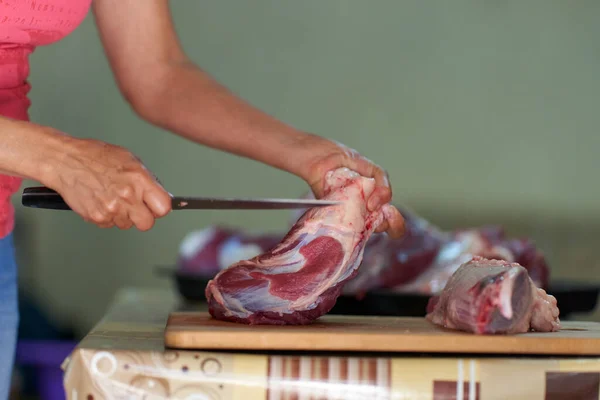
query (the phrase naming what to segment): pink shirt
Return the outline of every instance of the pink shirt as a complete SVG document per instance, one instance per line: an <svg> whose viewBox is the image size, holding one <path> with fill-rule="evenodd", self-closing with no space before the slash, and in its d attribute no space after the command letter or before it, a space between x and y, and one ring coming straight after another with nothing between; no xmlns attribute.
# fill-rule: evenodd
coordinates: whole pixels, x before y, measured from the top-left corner
<svg viewBox="0 0 600 400"><path fill-rule="evenodd" d="M47 45L58 41L74 31L79 24L83 21L89 10L92 0L0 0L0 115L21 120L29 120L28 111L30 102L27 96L30 89L30 85L27 80L29 75L29 56L37 46ZM11 196L20 189L21 179L0 174L0 238L9 234L14 229L14 211L11 201Z"/></svg>

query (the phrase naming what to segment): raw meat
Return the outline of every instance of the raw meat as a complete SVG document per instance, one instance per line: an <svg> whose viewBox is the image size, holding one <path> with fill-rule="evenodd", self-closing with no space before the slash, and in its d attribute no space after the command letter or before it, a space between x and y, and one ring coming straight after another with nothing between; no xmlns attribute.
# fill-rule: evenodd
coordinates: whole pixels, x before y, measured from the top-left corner
<svg viewBox="0 0 600 400"><path fill-rule="evenodd" d="M478 334L508 334L523 333L533 330L543 332L556 331L560 329L559 312L556 299L534 284L524 267L518 264L500 260L491 260L476 256L462 265L451 277L441 294L430 299L426 318L433 323L448 328L471 332Z"/></svg>
<svg viewBox="0 0 600 400"><path fill-rule="evenodd" d="M549 270L544 256L529 239L507 239L502 228L494 226L486 226L478 228L445 232L402 207L397 207L401 212L405 220L406 233L403 238L396 240L374 238L367 243L363 265L358 274L344 289L345 294L361 297L366 292L379 289L385 289L393 292L430 295L439 293L445 286L451 275L464 263L477 256L520 263L528 272L535 284L543 288L547 287L549 279Z"/></svg>
<svg viewBox="0 0 600 400"><path fill-rule="evenodd" d="M352 294L360 297L372 290L382 288L392 288L400 284L414 280L433 263L443 244L451 238L426 221L406 211L400 207L396 207L401 211L405 221L405 232L403 237L394 241L384 234L374 235L367 244L364 254L363 265L359 270L357 276L344 287L344 294Z"/></svg>
<svg viewBox="0 0 600 400"><path fill-rule="evenodd" d="M547 289L549 281L549 268L543 254L530 239L508 238L502 228L497 226L487 226L446 232L410 211L405 207L397 207L405 218L405 236L394 241L384 234L373 234L365 246L362 264L355 276L344 285L343 293L360 298L368 292L382 289L399 293L434 295L443 289L451 275L464 263L476 256L518 263L525 268L536 286ZM234 230L217 227L190 234L182 244L179 263L182 271L194 273L211 278L221 270L239 261L264 253L279 243L284 234L254 235ZM302 214L294 212L291 218L293 226ZM315 198L310 194L304 198Z"/></svg>
<svg viewBox="0 0 600 400"><path fill-rule="evenodd" d="M334 305L345 283L354 276L361 262L365 245L376 227L388 216L392 206L386 205L374 212L368 212L365 201L374 189L375 183L373 179L363 177L348 169L343 168L329 172L326 178L325 199L342 200L342 204L329 207L310 209L301 217L281 242L269 252L246 261L241 261L218 273L205 289L210 314L217 319L250 324L306 324L328 312Z"/></svg>
<svg viewBox="0 0 600 400"><path fill-rule="evenodd" d="M402 207L398 207L403 214L405 221L405 236L399 240L392 240L385 234L373 234L365 246L362 264L354 278L344 286L343 293L360 298L368 292L381 289L402 293L430 295L439 293L443 289L451 275L474 255L518 263L527 269L530 277L537 286L547 288L549 277L549 269L543 254L529 239L508 239L501 227L492 226L445 232ZM212 278L220 271L238 262L266 252L278 244L286 234L253 234L234 229L217 226L190 233L181 244L178 264L181 272Z"/></svg>
<svg viewBox="0 0 600 400"><path fill-rule="evenodd" d="M188 233L180 245L178 266L180 272L208 278L212 278L221 270L241 260L248 259L263 253L276 246L284 236L279 234L262 235L245 233L229 228L217 226Z"/></svg>
<svg viewBox="0 0 600 400"><path fill-rule="evenodd" d="M500 227L491 226L475 229L453 231L451 238L442 245L432 263L428 265L422 265L421 273L415 280L401 282L389 278L390 286L395 292L430 294L437 294L443 289L451 276L461 265L475 256L520 263L526 270L536 285L543 288L547 288L549 277L549 270L543 255L528 239L506 239L503 231ZM403 254L407 251L401 247L394 250L398 254ZM394 273L394 266L392 265L391 275Z"/></svg>

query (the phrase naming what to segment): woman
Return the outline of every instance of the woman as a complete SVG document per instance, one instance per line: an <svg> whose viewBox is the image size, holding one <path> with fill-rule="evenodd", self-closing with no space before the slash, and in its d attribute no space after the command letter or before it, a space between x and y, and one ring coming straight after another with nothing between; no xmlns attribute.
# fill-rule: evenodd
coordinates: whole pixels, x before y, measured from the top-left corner
<svg viewBox="0 0 600 400"><path fill-rule="evenodd" d="M1 0L0 5L0 173L0 279L0 397L6 399L17 325L16 272L12 248L13 210L10 204L10 196L20 188L21 178L33 179L59 192L75 212L85 220L104 228L116 226L121 229L135 227L144 232L152 227L156 219L170 213L170 195L136 157L124 148L94 140L74 138L52 128L28 122L28 56L36 46L52 44L69 34L83 21L93 0ZM324 175L328 170L344 166L376 179L378 187L368 201L369 208L376 209L391 199L391 191L385 171L350 149L317 136L297 130L263 113L236 97L212 79L186 57L173 28L167 0L94 0L93 8L103 45L122 94L141 118L197 143L253 159L299 176L309 184L317 197L321 196ZM402 235L403 221L399 213L377 229L396 237Z"/></svg>

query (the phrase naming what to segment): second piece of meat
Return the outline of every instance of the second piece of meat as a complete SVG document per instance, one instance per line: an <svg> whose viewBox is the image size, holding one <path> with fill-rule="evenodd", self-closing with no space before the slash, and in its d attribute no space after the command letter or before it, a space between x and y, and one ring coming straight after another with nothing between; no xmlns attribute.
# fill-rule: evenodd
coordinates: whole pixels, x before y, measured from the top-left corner
<svg viewBox="0 0 600 400"><path fill-rule="evenodd" d="M433 323L448 328L471 332L478 334L507 334L524 333L532 330L542 332L556 331L560 329L559 312L555 298L536 286L530 278L525 268L518 264L499 260L491 260L480 257L474 257L471 261L465 263L453 274L441 294L431 299L426 318Z"/></svg>
<svg viewBox="0 0 600 400"><path fill-rule="evenodd" d="M334 305L345 283L354 276L361 262L366 242L380 223L395 210L389 204L374 212L367 211L366 201L376 186L374 179L365 178L345 167L328 173L326 178L325 199L343 201L340 205L310 209L301 217L281 242L270 251L246 261L241 261L220 272L205 288L210 313L215 319L252 324L306 324L328 312Z"/></svg>

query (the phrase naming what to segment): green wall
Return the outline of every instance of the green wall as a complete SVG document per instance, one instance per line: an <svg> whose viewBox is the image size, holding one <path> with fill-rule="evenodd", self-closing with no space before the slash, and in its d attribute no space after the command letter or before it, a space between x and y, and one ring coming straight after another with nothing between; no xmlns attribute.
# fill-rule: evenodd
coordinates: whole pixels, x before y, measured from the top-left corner
<svg viewBox="0 0 600 400"><path fill-rule="evenodd" d="M396 198L418 209L433 208L447 213L502 209L547 216L561 215L580 221L600 216L598 170L600 107L600 3L592 1L464 1L258 0L252 1L180 0L171 2L177 29L190 56L239 95L285 121L346 143L389 169ZM120 97L101 49L91 15L75 33L54 47L37 49L32 58L32 119L78 136L97 138L129 147L146 162L172 193L192 195L263 196L298 196L307 189L299 179L250 161L196 146L138 120ZM287 221L287 212L186 212L170 214L149 233L98 230L70 214L18 209L28 241L21 243L26 260L21 267L25 285L61 323L73 317L82 333L98 320L115 290L124 285L168 286L169 282L155 276L154 265L173 263L179 242L187 232L218 221L257 230L282 229Z"/></svg>

